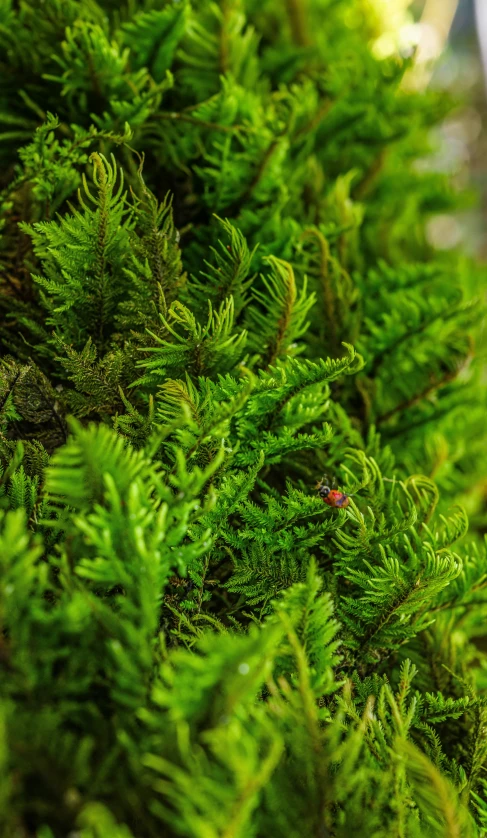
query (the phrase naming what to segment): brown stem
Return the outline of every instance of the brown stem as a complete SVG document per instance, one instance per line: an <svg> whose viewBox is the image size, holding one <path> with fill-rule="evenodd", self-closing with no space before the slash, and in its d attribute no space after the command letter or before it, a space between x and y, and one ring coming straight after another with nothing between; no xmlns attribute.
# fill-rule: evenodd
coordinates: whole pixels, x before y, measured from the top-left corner
<svg viewBox="0 0 487 838"><path fill-rule="evenodd" d="M371 375L376 374L378 370L386 358L389 360L392 354L405 342L411 338L423 333L434 323L440 320L447 321L457 314L459 310L458 306L452 306L436 313L428 320L420 322L418 325L408 331L404 331L390 346L386 347L379 352L372 359L372 364Z"/></svg>
<svg viewBox="0 0 487 838"><path fill-rule="evenodd" d="M332 286L329 267L330 259L330 249L326 238L319 230L315 229L304 230L304 235L314 236L318 242L320 258L319 276L321 283L326 319L330 334L330 343L332 354L335 354L337 346L336 312L335 303L335 298Z"/></svg>
<svg viewBox="0 0 487 838"><path fill-rule="evenodd" d="M273 140L267 149L259 165L251 182L239 198L227 210L228 215L235 216L237 215L241 208L251 196L261 179L274 152L279 145L280 137Z"/></svg>
<svg viewBox="0 0 487 838"><path fill-rule="evenodd" d="M381 172L385 162L387 149L383 147L364 176L361 182L357 186L355 190L354 198L359 201L366 197L374 183L377 177Z"/></svg>
<svg viewBox="0 0 487 838"><path fill-rule="evenodd" d="M361 648L358 656L358 660L362 659L368 650L373 639L392 618L400 606L404 604L410 597L420 584L420 578L418 578L415 583L402 594L396 600L389 610L372 626L361 639Z"/></svg>
<svg viewBox="0 0 487 838"><path fill-rule="evenodd" d="M294 306L296 299L296 286L292 267L288 265L288 278L284 308L277 325L277 333L274 341L270 348L265 368L271 367L279 355L280 349L285 337L287 331L290 325Z"/></svg>
<svg viewBox="0 0 487 838"><path fill-rule="evenodd" d="M304 47L309 46L311 42L308 29L308 20L306 0L286 0L286 7L291 29L292 36L294 41L297 46Z"/></svg>
<svg viewBox="0 0 487 838"><path fill-rule="evenodd" d="M386 422L398 413L401 413L421 402L432 393L444 387L458 377L459 373L463 370L470 359L469 355L460 368L446 372L441 378L434 381L418 394L405 400L377 418L376 425L378 426Z"/></svg>
<svg viewBox="0 0 487 838"><path fill-rule="evenodd" d="M6 273L1 276L6 280L6 281L9 286L16 296L23 300L22 289L16 283L14 278L10 274Z"/></svg>
<svg viewBox="0 0 487 838"><path fill-rule="evenodd" d="M312 131L319 126L319 125L324 118L330 111L334 102L330 99L326 99L318 109L314 116L297 132L294 139L298 140Z"/></svg>

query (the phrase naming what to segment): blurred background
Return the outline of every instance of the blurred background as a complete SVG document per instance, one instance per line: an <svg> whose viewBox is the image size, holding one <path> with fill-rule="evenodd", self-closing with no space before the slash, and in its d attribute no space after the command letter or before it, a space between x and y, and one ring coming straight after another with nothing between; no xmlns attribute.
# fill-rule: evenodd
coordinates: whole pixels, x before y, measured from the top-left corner
<svg viewBox="0 0 487 838"><path fill-rule="evenodd" d="M403 54L416 53L414 70L409 73L405 83L414 87L432 86L453 93L459 104L444 123L432 135L433 156L417 162L418 166L450 173L458 190L465 195L464 207L454 215L439 215L431 217L428 227L428 237L434 248L446 250L460 245L471 255L487 260L487 0L369 0L378 18L378 36L374 44L374 51L383 58L399 49Z"/></svg>

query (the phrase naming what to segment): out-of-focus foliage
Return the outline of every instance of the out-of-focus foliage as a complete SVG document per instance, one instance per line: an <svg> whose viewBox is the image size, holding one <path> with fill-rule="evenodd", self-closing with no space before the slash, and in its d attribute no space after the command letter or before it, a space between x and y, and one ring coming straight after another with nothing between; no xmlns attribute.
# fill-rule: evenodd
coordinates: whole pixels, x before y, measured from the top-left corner
<svg viewBox="0 0 487 838"><path fill-rule="evenodd" d="M486 469L480 271L455 250L446 259L432 251L425 230L431 216L458 205L452 180L416 164L427 155L430 132L452 105L442 93L415 91L402 83L412 58L379 56L374 46L384 27L369 3L352 0L171 0L46 0L42 3L0 1L0 162L0 623L0 828L5 838L157 838L161 835L198 838L482 836L486 828L485 637L487 562L482 523ZM343 509L324 504L314 489L323 476L351 498Z"/></svg>

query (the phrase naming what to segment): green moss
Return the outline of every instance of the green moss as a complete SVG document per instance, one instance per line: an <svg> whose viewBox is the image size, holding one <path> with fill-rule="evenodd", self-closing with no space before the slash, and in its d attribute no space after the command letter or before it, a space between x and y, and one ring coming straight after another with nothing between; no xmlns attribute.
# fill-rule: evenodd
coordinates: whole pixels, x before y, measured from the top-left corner
<svg viewBox="0 0 487 838"><path fill-rule="evenodd" d="M430 214L450 211L460 199L447 178L414 166L430 147L430 130L453 106L443 93L413 91L402 83L410 59L374 57L370 44L374 24L357 0L224 0L44 1L19 3L0 4L0 131L0 623L0 830L4 838L160 838L242 838L483 836L486 828L485 638L487 555L484 544L485 404L482 369L482 272L456 250L443 259L429 246L424 229ZM325 505L314 488L323 475L352 497L344 509Z"/></svg>

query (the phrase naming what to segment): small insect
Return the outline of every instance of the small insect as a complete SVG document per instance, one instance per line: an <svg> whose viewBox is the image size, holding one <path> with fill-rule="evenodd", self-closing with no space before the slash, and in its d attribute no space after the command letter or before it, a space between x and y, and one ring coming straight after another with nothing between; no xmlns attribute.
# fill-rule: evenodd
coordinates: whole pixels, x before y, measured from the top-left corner
<svg viewBox="0 0 487 838"><path fill-rule="evenodd" d="M350 499L349 495L335 488L331 488L323 479L319 481L316 487L319 496L328 506L335 508L345 508L349 505Z"/></svg>

